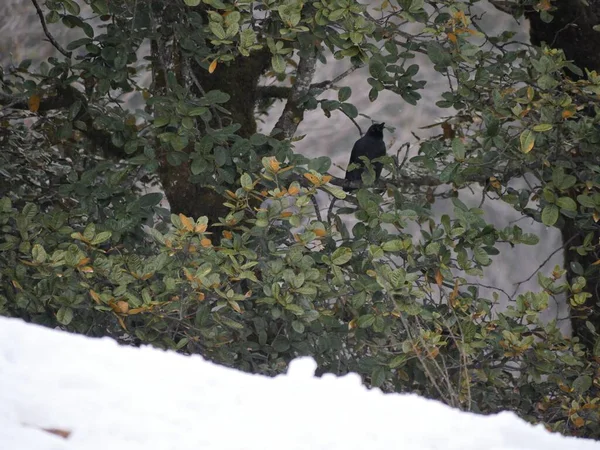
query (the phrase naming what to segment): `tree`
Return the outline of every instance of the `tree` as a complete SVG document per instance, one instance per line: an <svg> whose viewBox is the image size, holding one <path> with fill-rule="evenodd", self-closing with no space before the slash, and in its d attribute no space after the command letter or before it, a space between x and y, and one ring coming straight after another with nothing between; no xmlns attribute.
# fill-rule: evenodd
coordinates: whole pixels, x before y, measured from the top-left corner
<svg viewBox="0 0 600 450"><path fill-rule="evenodd" d="M600 209L596 145L600 139L594 103L600 83L588 51L564 38L572 20L588 45L596 37L573 0L568 11L545 1L496 4L517 17L525 13L532 25L532 46L516 45L509 31L494 37L481 28L477 2L385 1L372 11L357 2L338 0L309 3L294 1L241 2L156 0L151 2L87 0L92 19L72 0L32 1L47 37L61 54L34 68L29 61L3 70L1 83L3 166L10 168L0 189L1 259L0 312L39 323L134 344L147 343L203 356L244 370L275 375L296 355L314 355L323 373L359 372L367 384L389 391L413 391L465 409L486 412L509 409L561 432L598 437L598 385L596 223ZM413 58L423 54L448 85L437 105L449 109L438 136L421 140L417 157L390 155L381 159L389 173L376 183L372 165L348 197L341 188L346 182L327 173L331 163L327 157L309 159L294 152L295 132L306 110L321 108L326 116L337 110L353 120L359 115L343 78L367 64L369 97L374 103L382 91L392 91L409 105L417 104L426 85ZM481 210L460 200L460 188L481 185L485 201L496 199L564 234L567 264L548 273L538 269L539 291L511 297L508 311L493 311L499 292L486 299L468 278L494 269L494 256L511 245L536 245L540 239L511 223L500 230L484 221ZM564 339L554 321L546 325L538 317L552 298L568 296L575 333L572 340ZM312 82L318 66L330 57L349 60L352 67L328 82ZM269 109L277 98L286 101L283 111L270 135L256 133L256 116ZM63 46L49 31L47 24L59 22L82 30L82 37ZM161 183L171 211L158 207L162 194L141 194L138 181ZM430 208L439 196L453 199L454 214L436 218ZM123 106L123 99L136 93L143 98L145 108L134 111ZM327 193L332 203L325 218L317 205L316 193ZM262 76L280 81L280 85L261 86ZM346 226L348 214L359 220L350 231ZM337 91L337 100L323 98L329 91ZM34 115L35 124L27 127L24 119ZM347 202L335 209L334 200Z"/></svg>

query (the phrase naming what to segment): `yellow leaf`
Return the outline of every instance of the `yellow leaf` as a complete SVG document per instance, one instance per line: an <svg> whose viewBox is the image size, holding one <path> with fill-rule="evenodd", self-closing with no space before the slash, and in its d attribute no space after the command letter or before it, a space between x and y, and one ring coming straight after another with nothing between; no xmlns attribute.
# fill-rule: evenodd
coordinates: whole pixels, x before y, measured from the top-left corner
<svg viewBox="0 0 600 450"><path fill-rule="evenodd" d="M201 240L201 245L206 248L212 246L212 243L210 239L206 238L205 238Z"/></svg>
<svg viewBox="0 0 600 450"><path fill-rule="evenodd" d="M33 94L29 99L28 102L28 106L30 111L32 112L36 112L39 110L40 102L40 98L37 94Z"/></svg>
<svg viewBox="0 0 600 450"><path fill-rule="evenodd" d="M209 65L208 72L211 74L216 70L217 66L217 60L213 60L211 64Z"/></svg>
<svg viewBox="0 0 600 450"><path fill-rule="evenodd" d="M92 267L88 266L82 266L84 267L80 267L79 270L84 273L93 273L94 271Z"/></svg>
<svg viewBox="0 0 600 450"><path fill-rule="evenodd" d="M207 224L203 223L202 223L195 225L194 231L197 233L204 233L207 229Z"/></svg>
<svg viewBox="0 0 600 450"><path fill-rule="evenodd" d="M194 229L194 225L191 219L180 213L179 216L180 219L183 225L186 230L192 232Z"/></svg>
<svg viewBox="0 0 600 450"><path fill-rule="evenodd" d="M322 178L322 183L324 184L329 182L330 180L331 182L332 176L330 175L324 175Z"/></svg>
<svg viewBox="0 0 600 450"><path fill-rule="evenodd" d="M205 294L201 292L199 293L198 294L198 300L200 301L204 301L205 299Z"/></svg>
<svg viewBox="0 0 600 450"><path fill-rule="evenodd" d="M593 214L593 218L594 222L598 222L600 219L600 215L596 210Z"/></svg>
<svg viewBox="0 0 600 450"><path fill-rule="evenodd" d="M288 193L293 196L299 193L300 191L300 189L295 185L291 185L288 190Z"/></svg>

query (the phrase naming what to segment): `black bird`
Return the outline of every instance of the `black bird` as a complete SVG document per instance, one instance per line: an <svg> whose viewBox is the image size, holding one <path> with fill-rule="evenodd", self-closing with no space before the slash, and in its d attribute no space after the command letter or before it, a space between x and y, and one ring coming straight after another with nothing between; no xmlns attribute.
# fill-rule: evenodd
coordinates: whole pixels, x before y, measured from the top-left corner
<svg viewBox="0 0 600 450"><path fill-rule="evenodd" d="M353 147L350 158L349 164L355 164L359 166L349 171L347 170L345 178L348 181L361 181L361 176L365 169L364 163L359 157L364 156L371 160L384 156L386 153L386 147L383 138L383 131L385 123L371 125L366 134L356 141ZM372 162L375 173L375 180L379 179L384 165L380 162ZM347 187L343 189L348 193L356 189Z"/></svg>

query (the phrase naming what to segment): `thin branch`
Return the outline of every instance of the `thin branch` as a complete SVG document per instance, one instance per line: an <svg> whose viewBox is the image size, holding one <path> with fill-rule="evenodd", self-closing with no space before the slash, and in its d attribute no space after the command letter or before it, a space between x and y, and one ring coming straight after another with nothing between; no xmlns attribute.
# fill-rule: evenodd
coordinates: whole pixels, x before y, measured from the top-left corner
<svg viewBox="0 0 600 450"><path fill-rule="evenodd" d="M349 120L351 120L358 130L361 137L363 136L363 133L361 128L357 122L349 115L342 109L340 109L341 112L348 117Z"/></svg>
<svg viewBox="0 0 600 450"><path fill-rule="evenodd" d="M38 0L31 0L36 9L38 15L44 32L46 36L52 45L61 53L68 58L72 57L71 56L71 52L66 51L56 40L49 31L46 24L43 13L37 1Z"/></svg>
<svg viewBox="0 0 600 450"><path fill-rule="evenodd" d="M330 80L328 80L313 84L309 87L311 91L316 90L325 90L330 88L362 66L363 65L354 65L334 78Z"/></svg>
<svg viewBox="0 0 600 450"><path fill-rule="evenodd" d="M519 288L523 283L527 282L544 267L555 254L562 250L566 250L568 245L578 236L574 235L567 241L557 248L541 263L538 266L531 274L528 278L513 284L516 286L512 296L514 296Z"/></svg>

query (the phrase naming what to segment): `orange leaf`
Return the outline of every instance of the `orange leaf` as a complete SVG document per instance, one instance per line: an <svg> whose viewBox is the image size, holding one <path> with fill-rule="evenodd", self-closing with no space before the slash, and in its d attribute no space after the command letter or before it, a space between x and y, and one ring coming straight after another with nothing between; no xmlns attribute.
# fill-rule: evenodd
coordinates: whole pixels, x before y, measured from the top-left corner
<svg viewBox="0 0 600 450"><path fill-rule="evenodd" d="M490 182L491 186L495 188L495 189L499 189L501 188L501 184L498 179L492 176L491 178L490 176Z"/></svg>
<svg viewBox="0 0 600 450"><path fill-rule="evenodd" d="M269 162L269 166L272 171L276 173L277 172L280 170L280 165L279 161L275 158L271 158Z"/></svg>
<svg viewBox="0 0 600 450"><path fill-rule="evenodd" d="M78 263L77 265L80 266L82 266L90 262L90 258L85 257L87 258L82 258Z"/></svg>
<svg viewBox="0 0 600 450"><path fill-rule="evenodd" d="M127 314L129 310L129 306L127 302L120 300L122 301L117 301L115 305L116 307L116 312L122 313L123 314Z"/></svg>
<svg viewBox="0 0 600 450"><path fill-rule="evenodd" d="M205 238L201 240L201 245L206 248L206 247L210 247L212 244L211 240L207 238Z"/></svg>
<svg viewBox="0 0 600 450"><path fill-rule="evenodd" d="M180 220L181 220L183 225L186 230L192 232L194 229L194 225L191 219L180 213L179 216Z"/></svg>
<svg viewBox="0 0 600 450"><path fill-rule="evenodd" d="M584 426L585 424L585 422L583 418L581 417L577 417L572 420L573 424L576 428L580 428Z"/></svg>
<svg viewBox="0 0 600 450"><path fill-rule="evenodd" d="M442 286L442 283L444 279L439 269L436 269L435 276L435 280L437 285L440 287Z"/></svg>
<svg viewBox="0 0 600 450"><path fill-rule="evenodd" d="M288 193L293 196L294 195L298 194L300 191L300 190L297 186L293 185L294 186L290 186L289 190L288 188Z"/></svg>
<svg viewBox="0 0 600 450"><path fill-rule="evenodd" d="M320 180L314 175L310 173L305 173L304 176L306 178L313 184L318 185L320 184Z"/></svg>
<svg viewBox="0 0 600 450"><path fill-rule="evenodd" d="M455 44L457 43L457 38L455 34L453 33L447 33L448 40L449 40Z"/></svg>
<svg viewBox="0 0 600 450"><path fill-rule="evenodd" d="M213 60L211 64L209 65L208 72L211 74L216 70L217 66L217 60Z"/></svg>
<svg viewBox="0 0 600 450"><path fill-rule="evenodd" d="M101 303L99 295L93 290L90 289L89 293L93 300L98 304L100 304Z"/></svg>
<svg viewBox="0 0 600 450"><path fill-rule="evenodd" d="M284 217L289 217L293 215L293 212L289 211L283 211L280 215L280 216L286 218Z"/></svg>
<svg viewBox="0 0 600 450"><path fill-rule="evenodd" d="M226 239L230 239L234 236L233 235L230 231L226 230L224 232L223 230L223 235Z"/></svg>
<svg viewBox="0 0 600 450"><path fill-rule="evenodd" d="M326 235L326 230L321 228L317 228L312 231L319 237L322 237Z"/></svg>
<svg viewBox="0 0 600 450"><path fill-rule="evenodd" d="M566 109L562 111L562 117L563 119L567 119L573 116L574 114L574 112L572 110Z"/></svg>
<svg viewBox="0 0 600 450"><path fill-rule="evenodd" d="M36 112L39 110L40 102L40 98L37 94L33 94L29 99L28 102L28 106L30 111L32 112Z"/></svg>
<svg viewBox="0 0 600 450"><path fill-rule="evenodd" d="M201 223L202 224L197 224L194 229L195 232L198 233L204 233L207 229L207 224Z"/></svg>
<svg viewBox="0 0 600 450"><path fill-rule="evenodd" d="M331 182L332 176L330 175L324 175L322 178L322 183L324 184L329 182L330 180Z"/></svg>

